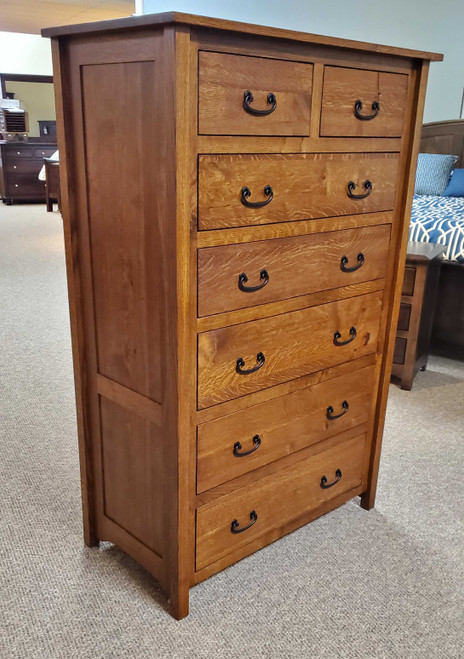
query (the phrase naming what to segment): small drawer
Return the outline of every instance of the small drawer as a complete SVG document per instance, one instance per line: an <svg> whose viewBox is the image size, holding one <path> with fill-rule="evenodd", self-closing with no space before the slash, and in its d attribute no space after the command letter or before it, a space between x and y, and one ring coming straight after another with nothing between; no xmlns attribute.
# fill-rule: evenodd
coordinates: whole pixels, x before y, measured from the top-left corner
<svg viewBox="0 0 464 659"><path fill-rule="evenodd" d="M257 57L209 52L199 52L199 134L211 135L284 135L305 136L309 135L311 96L313 69L312 64L301 63Z"/></svg>
<svg viewBox="0 0 464 659"><path fill-rule="evenodd" d="M411 310L411 305L403 302L400 306L398 322L397 329L403 331L408 331L410 322Z"/></svg>
<svg viewBox="0 0 464 659"><path fill-rule="evenodd" d="M369 418L372 398L374 394L374 381L375 367L371 366L329 380L203 424L198 427L197 462L197 492L200 493L299 450L367 422Z"/></svg>
<svg viewBox="0 0 464 659"><path fill-rule="evenodd" d="M215 155L199 157L199 180L198 213L200 230L263 224L392 210L395 202L395 190L399 158L399 154L377 153L367 154L334 153L328 154Z"/></svg>
<svg viewBox="0 0 464 659"><path fill-rule="evenodd" d="M379 292L338 301L297 311L201 333L198 337L198 405L200 409L235 398L360 357L376 352L383 293Z"/></svg>
<svg viewBox="0 0 464 659"><path fill-rule="evenodd" d="M198 253L198 307L199 317L261 304L384 277L386 270L390 231L390 225L369 227L248 243L200 249Z"/></svg>
<svg viewBox="0 0 464 659"><path fill-rule="evenodd" d="M34 157L39 158L50 157L56 152L57 148L47 148L43 148L35 149L34 153Z"/></svg>
<svg viewBox="0 0 464 659"><path fill-rule="evenodd" d="M408 76L404 74L390 73L330 66L325 66L324 75L320 131L320 135L326 137L398 137L402 136L408 84Z"/></svg>
<svg viewBox="0 0 464 659"><path fill-rule="evenodd" d="M404 364L407 344L407 338L397 337L395 341L394 353L393 358L393 363L396 364L400 364L400 365Z"/></svg>
<svg viewBox="0 0 464 659"><path fill-rule="evenodd" d="M416 268L407 266L405 269L403 285L402 294L408 296L413 296L414 292L416 272Z"/></svg>
<svg viewBox="0 0 464 659"><path fill-rule="evenodd" d="M34 153L32 148L20 146L16 147L17 146L7 149L3 149L2 156L7 160L11 160L19 158L30 158L34 157Z"/></svg>
<svg viewBox="0 0 464 659"><path fill-rule="evenodd" d="M197 571L232 553L242 547L317 508L322 504L362 485L364 469L366 444L366 433L360 435L278 471L252 484L197 509L196 538L196 567Z"/></svg>

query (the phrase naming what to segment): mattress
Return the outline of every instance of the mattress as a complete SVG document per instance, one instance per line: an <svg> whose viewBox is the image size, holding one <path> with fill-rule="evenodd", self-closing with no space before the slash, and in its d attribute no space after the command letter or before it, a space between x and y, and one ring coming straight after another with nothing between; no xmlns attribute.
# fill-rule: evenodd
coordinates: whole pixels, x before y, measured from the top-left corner
<svg viewBox="0 0 464 659"><path fill-rule="evenodd" d="M446 246L446 251L443 259L464 263L464 197L452 197L421 195L414 195L409 233L409 241L437 243Z"/></svg>

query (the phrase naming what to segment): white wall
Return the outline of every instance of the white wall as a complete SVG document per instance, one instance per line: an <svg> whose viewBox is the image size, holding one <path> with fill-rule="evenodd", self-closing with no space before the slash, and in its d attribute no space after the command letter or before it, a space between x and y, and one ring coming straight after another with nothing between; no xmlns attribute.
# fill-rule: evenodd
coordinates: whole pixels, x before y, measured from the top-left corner
<svg viewBox="0 0 464 659"><path fill-rule="evenodd" d="M5 73L30 74L43 75L52 75L52 60L51 55L50 40L43 38L38 35L25 34L21 33L0 32L0 72Z"/></svg>
<svg viewBox="0 0 464 659"><path fill-rule="evenodd" d="M445 62L431 64L425 110L424 121L436 121L459 118L464 82L464 0L222 0L175 0L143 0L145 14L172 10L229 19L321 34L423 50L445 53Z"/></svg>

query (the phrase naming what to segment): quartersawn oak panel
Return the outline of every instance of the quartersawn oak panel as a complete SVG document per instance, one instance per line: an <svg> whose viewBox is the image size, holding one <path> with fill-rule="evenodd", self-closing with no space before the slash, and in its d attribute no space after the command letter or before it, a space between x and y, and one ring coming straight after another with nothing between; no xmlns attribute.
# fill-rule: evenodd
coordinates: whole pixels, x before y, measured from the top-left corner
<svg viewBox="0 0 464 659"><path fill-rule="evenodd" d="M100 400L104 501L104 511L107 516L162 557L165 537L163 506L165 501L163 486L163 476L164 466L162 448L161 427L127 409L101 396Z"/></svg>
<svg viewBox="0 0 464 659"><path fill-rule="evenodd" d="M197 571L290 520L295 519L326 501L354 488L361 484L363 474L366 434L361 435L281 470L251 485L209 504L202 506L197 510L196 547L196 567ZM249 524L251 511L257 512L257 522L247 530L235 535L231 531L231 522L236 519L241 527ZM326 476L328 484L336 479L335 473L339 468L342 473L341 479L333 487L326 489L321 488L321 477Z"/></svg>
<svg viewBox="0 0 464 659"><path fill-rule="evenodd" d="M382 300L382 291L371 294L317 306L289 313L202 333L198 337L198 410L203 408L245 395L249 393L372 353L376 351ZM248 370L257 364L257 356L260 352L264 354L265 362L259 370L247 375L235 372L237 360L242 357ZM342 341L350 339L349 331L352 326L356 327L357 337L345 346L334 345L334 332L340 331Z"/></svg>
<svg viewBox="0 0 464 659"><path fill-rule="evenodd" d="M275 135L308 136L309 132L313 65L309 64L257 57L210 52L199 52L199 133L214 135ZM247 89L254 95L251 107L260 110L268 110L267 97L269 93L274 93L276 100L276 108L271 114L263 116L250 115L243 107L244 93Z"/></svg>
<svg viewBox="0 0 464 659"><path fill-rule="evenodd" d="M324 73L320 135L339 137L400 137L402 133L406 106L408 83L408 76L404 74L380 72L331 66L325 66ZM360 120L355 115L355 104L358 99L362 104L361 115L373 115L372 103L379 102L379 112L372 120Z"/></svg>
<svg viewBox="0 0 464 659"><path fill-rule="evenodd" d="M316 154L272 154L199 156L199 173L198 218L200 230L281 222L390 210L394 208L395 192L399 155L388 153L320 153ZM248 187L251 193L248 201L253 203L267 201L263 191L266 186L271 186L274 198L265 207L253 208L245 206L241 200L243 187ZM364 199L353 199L348 196L347 188L350 180L356 184L355 194L364 194L363 184L367 179L372 183L372 192Z"/></svg>
<svg viewBox="0 0 464 659"><path fill-rule="evenodd" d="M390 225L380 225L325 233L200 249L198 253L198 313L200 317L252 306L385 277L390 233ZM245 292L238 287L240 273L245 273L249 279L244 286L253 287L262 285L264 280L260 279L260 274L264 268L268 276L268 283L257 291ZM355 272L345 272L340 268L343 255L348 257L347 267L354 267L358 265L357 257L361 252L364 256L364 264Z"/></svg>
<svg viewBox="0 0 464 659"><path fill-rule="evenodd" d="M154 60L124 63L98 64L82 67L82 87L85 123L85 137L88 204L99 373L157 402L161 401L160 313L162 282L161 276L162 260L160 232L156 214L158 194L152 178L152 154L157 148L154 131L147 131L146 126L155 125L157 104ZM124 128L124 140L119 139L122 118L130 105L131 115Z"/></svg>
<svg viewBox="0 0 464 659"><path fill-rule="evenodd" d="M197 492L200 493L294 452L366 422L369 416L373 390L375 367L371 366L291 393L198 426L197 457ZM242 445L241 452L253 449L257 445L252 442L255 435L259 436L261 442L258 448L248 456L238 457L234 455L234 446L237 441ZM349 410L338 419L327 419L327 407L332 406L334 415L341 414L343 401L347 401Z"/></svg>

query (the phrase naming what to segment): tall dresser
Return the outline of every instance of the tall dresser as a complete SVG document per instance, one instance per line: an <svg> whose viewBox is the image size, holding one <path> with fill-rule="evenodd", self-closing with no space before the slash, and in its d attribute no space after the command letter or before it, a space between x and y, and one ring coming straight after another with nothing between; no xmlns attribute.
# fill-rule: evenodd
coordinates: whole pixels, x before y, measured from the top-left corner
<svg viewBox="0 0 464 659"><path fill-rule="evenodd" d="M170 609L178 619L188 614L188 588L359 494L364 509L373 507L406 250L408 223L429 62L438 55L176 13L168 13L44 30L53 43L64 220L77 398L85 541L91 547L103 539L115 543L151 571L166 592Z"/></svg>

